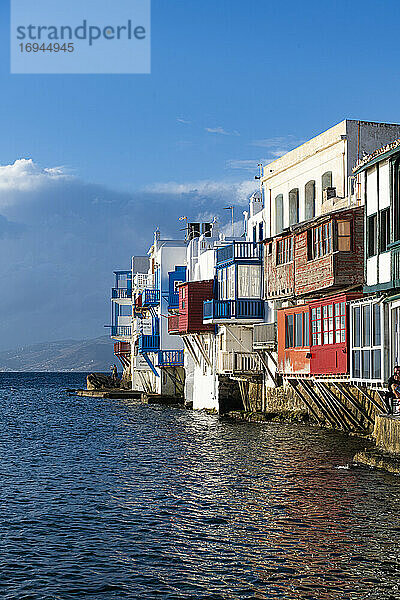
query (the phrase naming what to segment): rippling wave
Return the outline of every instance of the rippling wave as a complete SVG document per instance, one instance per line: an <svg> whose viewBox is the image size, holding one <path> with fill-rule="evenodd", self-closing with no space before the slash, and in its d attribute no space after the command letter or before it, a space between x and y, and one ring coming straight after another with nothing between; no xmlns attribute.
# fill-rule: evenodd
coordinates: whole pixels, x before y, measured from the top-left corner
<svg viewBox="0 0 400 600"><path fill-rule="evenodd" d="M75 374L0 374L0 403L2 422L0 441L1 492L0 497L0 598L7 600L62 600L77 599L110 600L124 598L163 599L197 599L384 600L399 599L400 479L383 473L346 467L356 451L365 446L365 442L333 432L297 425L228 423L203 413L144 405L137 402L78 398L65 392L65 388L83 386L84 376Z"/></svg>

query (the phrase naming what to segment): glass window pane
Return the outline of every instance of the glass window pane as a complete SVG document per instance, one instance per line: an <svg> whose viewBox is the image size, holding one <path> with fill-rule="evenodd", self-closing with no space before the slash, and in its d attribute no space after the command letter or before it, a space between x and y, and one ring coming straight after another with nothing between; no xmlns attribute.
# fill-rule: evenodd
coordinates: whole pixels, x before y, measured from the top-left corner
<svg viewBox="0 0 400 600"><path fill-rule="evenodd" d="M302 313L295 315L295 339L294 343L295 347L301 347L303 344L303 336L302 325L303 317Z"/></svg>
<svg viewBox="0 0 400 600"><path fill-rule="evenodd" d="M303 313L303 317L304 327L303 325L304 333L304 346L309 346L309 314L307 313Z"/></svg>
<svg viewBox="0 0 400 600"><path fill-rule="evenodd" d="M353 377L356 378L360 378L360 352L360 350L353 351L352 361L353 363Z"/></svg>
<svg viewBox="0 0 400 600"><path fill-rule="evenodd" d="M368 350L363 350L362 353L362 378L365 379L370 379L370 351Z"/></svg>
<svg viewBox="0 0 400 600"><path fill-rule="evenodd" d="M381 344L381 304L374 304L373 309L373 346L380 346Z"/></svg>
<svg viewBox="0 0 400 600"><path fill-rule="evenodd" d="M375 379L380 379L381 377L381 351L379 350L373 350L372 355L372 378Z"/></svg>
<svg viewBox="0 0 400 600"><path fill-rule="evenodd" d="M353 308L353 346L356 347L360 347L361 343L360 326L360 315L361 317L360 311L360 307L358 306Z"/></svg>
<svg viewBox="0 0 400 600"><path fill-rule="evenodd" d="M370 346L371 344L371 306L368 304L363 306L363 346Z"/></svg>
<svg viewBox="0 0 400 600"><path fill-rule="evenodd" d="M288 315L286 318L286 338L285 342L286 348L290 348L293 347L293 315Z"/></svg>

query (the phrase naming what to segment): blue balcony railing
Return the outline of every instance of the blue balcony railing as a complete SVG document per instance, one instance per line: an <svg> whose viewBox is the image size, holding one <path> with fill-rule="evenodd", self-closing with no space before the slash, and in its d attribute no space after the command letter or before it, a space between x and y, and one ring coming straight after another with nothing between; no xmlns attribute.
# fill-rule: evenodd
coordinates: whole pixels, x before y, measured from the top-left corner
<svg viewBox="0 0 400 600"><path fill-rule="evenodd" d="M178 308L179 306L179 292L171 292L170 294L169 292L168 303L168 307L169 309Z"/></svg>
<svg viewBox="0 0 400 600"><path fill-rule="evenodd" d="M241 242L235 242L217 249L216 258L216 263L217 267L223 266L236 261L249 261L257 263L261 262L262 256L262 249L260 244L255 244L252 242L245 241Z"/></svg>
<svg viewBox="0 0 400 600"><path fill-rule="evenodd" d="M112 326L111 329L111 336L114 337L131 337L131 326Z"/></svg>
<svg viewBox="0 0 400 600"><path fill-rule="evenodd" d="M112 299L128 299L132 298L132 289L126 288L112 288Z"/></svg>
<svg viewBox="0 0 400 600"><path fill-rule="evenodd" d="M159 351L158 356L158 367L163 367L184 366L184 354L183 350L169 350L165 351Z"/></svg>
<svg viewBox="0 0 400 600"><path fill-rule="evenodd" d="M160 335L140 335L138 340L139 352L155 352L159 351L160 347Z"/></svg>
<svg viewBox="0 0 400 600"><path fill-rule="evenodd" d="M160 300L160 292L159 290L151 289L145 289L142 293L142 306L145 307L152 306L156 306L159 304Z"/></svg>
<svg viewBox="0 0 400 600"><path fill-rule="evenodd" d="M265 306L264 301L260 300L208 300L203 303L203 320L214 319L219 319L223 320L232 319L250 319L258 320L264 318L264 310Z"/></svg>

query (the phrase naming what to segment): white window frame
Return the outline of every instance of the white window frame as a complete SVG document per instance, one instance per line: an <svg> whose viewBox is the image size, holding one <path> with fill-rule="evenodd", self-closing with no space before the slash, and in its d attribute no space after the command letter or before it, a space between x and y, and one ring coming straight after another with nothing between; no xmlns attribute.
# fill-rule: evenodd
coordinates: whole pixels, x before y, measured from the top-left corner
<svg viewBox="0 0 400 600"><path fill-rule="evenodd" d="M382 384L385 380L385 312L384 305L381 299L377 298L371 298L368 300L350 302L350 333L350 379L359 382L367 383L371 385ZM374 344L374 308L377 304L380 308L380 345ZM374 351L380 351L380 378L372 378L372 359ZM365 330L364 315L365 311L363 310L366 305L370 307L369 325L370 329L370 337L368 345L364 345ZM359 345L354 345L355 333L355 327L354 312L355 308L360 308L360 314ZM363 352L369 352L369 377L363 377ZM355 376L354 371L353 357L355 352L359 352L360 373L358 377Z"/></svg>

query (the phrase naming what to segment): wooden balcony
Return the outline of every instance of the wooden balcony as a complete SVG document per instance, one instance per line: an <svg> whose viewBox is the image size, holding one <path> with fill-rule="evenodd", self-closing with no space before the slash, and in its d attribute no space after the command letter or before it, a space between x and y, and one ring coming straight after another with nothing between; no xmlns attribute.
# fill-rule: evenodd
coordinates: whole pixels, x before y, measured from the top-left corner
<svg viewBox="0 0 400 600"><path fill-rule="evenodd" d="M165 351L159 351L158 356L158 367L169 367L184 366L184 350L167 350Z"/></svg>
<svg viewBox="0 0 400 600"><path fill-rule="evenodd" d="M141 306L144 308L158 306L160 302L160 291L155 289L144 289L141 295Z"/></svg>
<svg viewBox="0 0 400 600"><path fill-rule="evenodd" d="M131 338L132 329L131 326L112 326L111 329L111 337Z"/></svg>
<svg viewBox="0 0 400 600"><path fill-rule="evenodd" d="M224 352L219 354L219 372L226 374L254 374L262 372L262 366L259 358L255 353L235 352Z"/></svg>
<svg viewBox="0 0 400 600"><path fill-rule="evenodd" d="M179 316L178 314L168 315L168 333L171 334L178 334L179 332Z"/></svg>
<svg viewBox="0 0 400 600"><path fill-rule="evenodd" d="M147 352L158 352L160 348L160 335L140 335L138 339L138 345L140 353Z"/></svg>
<svg viewBox="0 0 400 600"><path fill-rule="evenodd" d="M204 322L216 321L218 322L234 320L242 320L246 322L263 320L265 305L263 300L208 300L203 302L203 318Z"/></svg>
<svg viewBox="0 0 400 600"><path fill-rule="evenodd" d="M217 249L216 258L216 266L218 267L225 266L231 263L243 261L248 262L257 263L255 264L261 263L262 257L262 248L260 244L255 244L252 242L243 241L239 242L235 242Z"/></svg>
<svg viewBox="0 0 400 600"><path fill-rule="evenodd" d="M132 289L128 288L112 288L112 299L128 299L132 298Z"/></svg>

